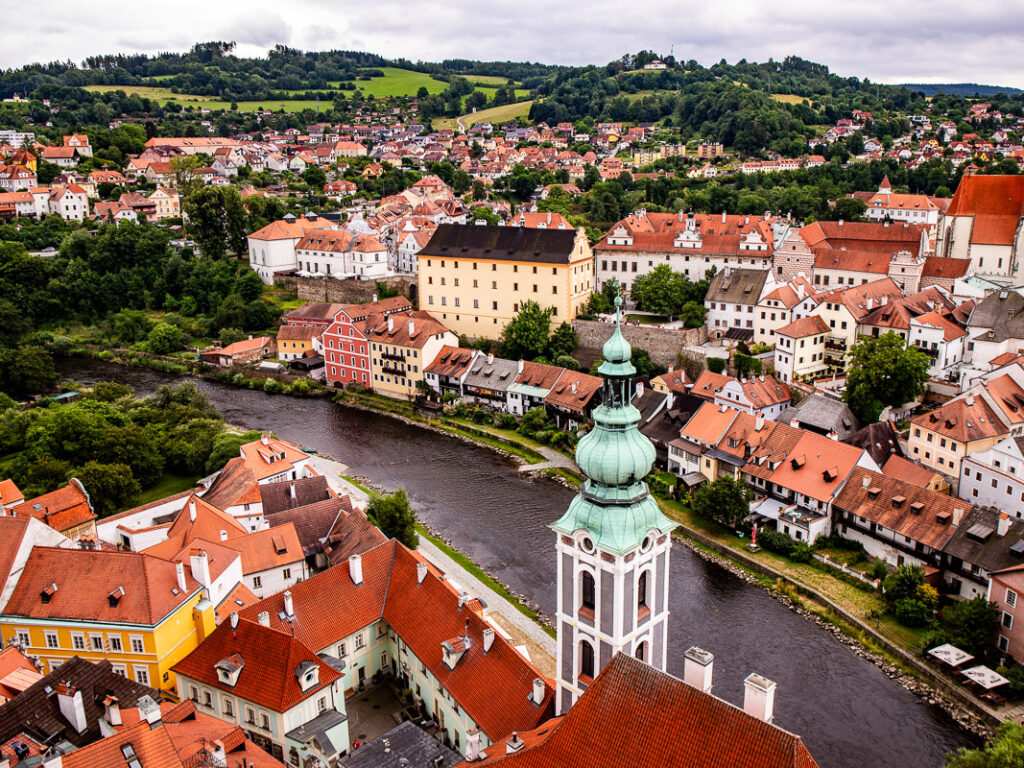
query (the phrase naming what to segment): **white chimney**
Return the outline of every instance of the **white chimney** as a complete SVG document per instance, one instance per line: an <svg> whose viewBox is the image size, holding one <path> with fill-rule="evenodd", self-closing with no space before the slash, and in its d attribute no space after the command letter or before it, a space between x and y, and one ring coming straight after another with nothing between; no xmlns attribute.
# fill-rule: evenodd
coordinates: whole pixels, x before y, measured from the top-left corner
<svg viewBox="0 0 1024 768"><path fill-rule="evenodd" d="M185 593L186 591L186 583L183 563L179 561L175 563L176 576L177 580L177 585L180 592Z"/></svg>
<svg viewBox="0 0 1024 768"><path fill-rule="evenodd" d="M968 394L965 398L965 404L969 407L973 407L975 403L975 399L973 394Z"/></svg>
<svg viewBox="0 0 1024 768"><path fill-rule="evenodd" d="M866 474L862 479L862 487L867 489L870 485L870 479Z"/></svg>
<svg viewBox="0 0 1024 768"><path fill-rule="evenodd" d="M760 432L764 425L764 415L762 411L758 411L755 416L755 431Z"/></svg>
<svg viewBox="0 0 1024 768"><path fill-rule="evenodd" d="M58 684L57 691L59 708L62 715L71 725L78 734L86 730L87 724L85 711L81 691L76 688L69 682Z"/></svg>
<svg viewBox="0 0 1024 768"><path fill-rule="evenodd" d="M962 520L964 514L964 510L962 507L958 507L953 510L952 521L952 525L955 527L959 525Z"/></svg>
<svg viewBox="0 0 1024 768"><path fill-rule="evenodd" d="M122 725L122 720L119 708L118 700L115 696L109 695L104 698L105 717L108 723L112 726L117 726Z"/></svg>
<svg viewBox="0 0 1024 768"><path fill-rule="evenodd" d="M491 627L486 627L483 631L482 635L483 637L483 652L487 653L493 644L495 637L495 630Z"/></svg>
<svg viewBox="0 0 1024 768"><path fill-rule="evenodd" d="M1004 537L1008 531L1010 526L1010 518L1008 514L1004 512L1001 512L997 524L997 536Z"/></svg>
<svg viewBox="0 0 1024 768"><path fill-rule="evenodd" d="M161 723L162 719L159 705L151 696L145 695L138 699L137 704L140 720L144 720L149 723L151 727Z"/></svg>
<svg viewBox="0 0 1024 768"><path fill-rule="evenodd" d="M458 594L458 609L461 610L470 599L469 593L465 591L460 591Z"/></svg>
<svg viewBox="0 0 1024 768"><path fill-rule="evenodd" d="M417 583L421 585L428 572L428 568L427 563L423 562L417 562Z"/></svg>
<svg viewBox="0 0 1024 768"><path fill-rule="evenodd" d="M519 738L517 733L513 732L511 737L506 742L506 754L511 754L522 750L525 745L523 741Z"/></svg>
<svg viewBox="0 0 1024 768"><path fill-rule="evenodd" d="M284 608L285 615L288 617L294 617L294 611L293 598L290 590L286 590L283 594Z"/></svg>
<svg viewBox="0 0 1024 768"><path fill-rule="evenodd" d="M794 428L799 428L799 421L797 418L793 417L790 421L790 426Z"/></svg>
<svg viewBox="0 0 1024 768"><path fill-rule="evenodd" d="M533 680L532 702L536 706L540 706L544 700L546 692L546 688L544 680L538 677Z"/></svg>
<svg viewBox="0 0 1024 768"><path fill-rule="evenodd" d="M189 511L190 521L194 522L196 518L197 514L196 508L196 504L194 500L190 500L189 505Z"/></svg>
<svg viewBox="0 0 1024 768"><path fill-rule="evenodd" d="M751 673L744 681L744 687L745 691L743 708L746 713L767 723L771 723L773 719L773 712L776 683L755 673Z"/></svg>
<svg viewBox="0 0 1024 768"><path fill-rule="evenodd" d="M830 439L834 441L838 441L838 433L833 429L834 430L830 430L827 436Z"/></svg>
<svg viewBox="0 0 1024 768"><path fill-rule="evenodd" d="M222 529L221 529L219 533L220 535L220 541L226 541L228 537L227 532L226 530Z"/></svg>
<svg viewBox="0 0 1024 768"><path fill-rule="evenodd" d="M471 762L479 760L483 758L480 741L480 734L478 729L474 727L467 732L465 758L467 762Z"/></svg>
<svg viewBox="0 0 1024 768"><path fill-rule="evenodd" d="M258 624L265 627L270 627L270 615L268 611L263 611L258 614L257 619Z"/></svg>
<svg viewBox="0 0 1024 768"><path fill-rule="evenodd" d="M205 588L209 589L212 584L212 580L209 565L209 561L207 553L203 550L192 550L190 557L190 564L193 577Z"/></svg>
<svg viewBox="0 0 1024 768"><path fill-rule="evenodd" d="M261 436L261 443L265 446L269 444L269 437L268 433L262 433Z"/></svg>
<svg viewBox="0 0 1024 768"><path fill-rule="evenodd" d="M409 336L412 337L415 333L415 324L413 319L409 319L408 324L408 328Z"/></svg>
<svg viewBox="0 0 1024 768"><path fill-rule="evenodd" d="M641 398L644 393L644 384L641 380L636 383L635 389L636 397ZM574 393L575 391L575 383L574 385Z"/></svg>
<svg viewBox="0 0 1024 768"><path fill-rule="evenodd" d="M232 611L229 617L230 626L233 631L237 629L239 621L239 615L236 611Z"/></svg>
<svg viewBox="0 0 1024 768"><path fill-rule="evenodd" d="M358 586L363 583L363 578L361 556L357 554L351 556L349 559L349 564L350 576L354 584Z"/></svg>
<svg viewBox="0 0 1024 768"><path fill-rule="evenodd" d="M692 646L684 653L684 682L689 685L705 693L710 694L712 689L713 662L714 658L713 654L696 646Z"/></svg>
<svg viewBox="0 0 1024 768"><path fill-rule="evenodd" d="M378 294L374 293L372 296L372 302L376 303L378 300Z"/></svg>
<svg viewBox="0 0 1024 768"><path fill-rule="evenodd" d="M289 484L289 492L290 498L295 499L297 498L294 482Z"/></svg>
<svg viewBox="0 0 1024 768"><path fill-rule="evenodd" d="M393 317L389 315L387 319L388 331L389 332L393 332L394 328L394 324Z"/></svg>

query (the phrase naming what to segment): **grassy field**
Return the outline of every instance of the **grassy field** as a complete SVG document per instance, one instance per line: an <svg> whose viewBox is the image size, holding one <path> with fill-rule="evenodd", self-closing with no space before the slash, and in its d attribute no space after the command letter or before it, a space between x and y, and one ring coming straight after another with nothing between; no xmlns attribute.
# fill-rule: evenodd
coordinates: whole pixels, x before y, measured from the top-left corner
<svg viewBox="0 0 1024 768"><path fill-rule="evenodd" d="M458 75L466 79L473 84L485 87L495 87L503 85L508 82L508 78L497 76L475 75Z"/></svg>
<svg viewBox="0 0 1024 768"><path fill-rule="evenodd" d="M772 99L783 103L794 104L802 103L806 97L794 94L771 94Z"/></svg>
<svg viewBox="0 0 1024 768"><path fill-rule="evenodd" d="M127 508L133 508L188 490L195 488L199 478L171 473L165 473L155 485L143 491Z"/></svg>
<svg viewBox="0 0 1024 768"><path fill-rule="evenodd" d="M164 103L172 101L185 107L204 108L213 110L230 108L230 102L193 94L173 93L170 88L156 86L90 85L85 89L95 92L104 92L120 90ZM317 102L313 100L266 100L262 101L237 101L239 112L251 112L265 110L277 111L283 109L288 112L296 112L306 109L317 109ZM322 109L328 106L333 98L333 92L324 92L320 105Z"/></svg>
<svg viewBox="0 0 1024 768"><path fill-rule="evenodd" d="M462 116L462 124L467 129L480 122L498 123L528 116L533 100L483 109L475 113ZM449 118L432 121L436 129L457 129L456 120Z"/></svg>
<svg viewBox="0 0 1024 768"><path fill-rule="evenodd" d="M371 95L377 98L396 96L415 96L420 87L425 87L430 94L440 93L447 88L447 84L434 79L428 74L392 67L383 67L384 77L375 77L368 81L355 79L355 85L366 95Z"/></svg>

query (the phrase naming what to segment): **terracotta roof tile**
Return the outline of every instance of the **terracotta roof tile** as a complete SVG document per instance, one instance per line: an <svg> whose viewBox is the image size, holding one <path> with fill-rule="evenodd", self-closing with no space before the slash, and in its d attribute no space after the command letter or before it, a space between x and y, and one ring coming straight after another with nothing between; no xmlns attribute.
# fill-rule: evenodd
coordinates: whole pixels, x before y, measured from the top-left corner
<svg viewBox="0 0 1024 768"><path fill-rule="evenodd" d="M65 532L96 519L97 515L93 512L92 507L85 489L77 479L73 478L66 486L26 501L14 507L10 513L16 516L28 515L36 518L58 531Z"/></svg>
<svg viewBox="0 0 1024 768"><path fill-rule="evenodd" d="M973 397L973 402L969 405L965 396L951 401L932 411L914 416L910 419L911 424L932 431L961 443L967 443L1007 434L1009 430L1000 422L997 416L981 397Z"/></svg>
<svg viewBox="0 0 1024 768"><path fill-rule="evenodd" d="M281 525L255 532L238 534L230 538L224 543L241 554L243 575L249 575L303 561L304 555L295 527L294 523L288 522Z"/></svg>
<svg viewBox="0 0 1024 768"><path fill-rule="evenodd" d="M815 335L821 333L829 333L831 329L820 316L814 315L798 319L776 330L776 335L785 336L789 338L800 338Z"/></svg>
<svg viewBox="0 0 1024 768"><path fill-rule="evenodd" d="M981 244L1001 244L1008 245L1012 243L1020 220L1024 212L1024 176L987 175L965 175L961 180L953 199L946 213L946 217L973 216L975 221L971 231L971 242Z"/></svg>
<svg viewBox="0 0 1024 768"><path fill-rule="evenodd" d="M168 732L166 728L151 728L148 722L142 722L65 755L62 759L62 768L118 768L129 765L121 748L125 745L130 745L141 766L145 768L184 768L184 764L175 749Z"/></svg>

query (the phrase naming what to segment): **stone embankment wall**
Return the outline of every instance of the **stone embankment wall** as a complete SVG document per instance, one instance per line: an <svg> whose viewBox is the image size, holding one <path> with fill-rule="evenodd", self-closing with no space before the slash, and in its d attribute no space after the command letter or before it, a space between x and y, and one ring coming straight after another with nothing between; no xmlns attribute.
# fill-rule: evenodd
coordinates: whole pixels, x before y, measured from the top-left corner
<svg viewBox="0 0 1024 768"><path fill-rule="evenodd" d="M332 278L316 278L289 276L275 278L275 284L295 288L298 298L307 301L337 303L365 303L373 300L374 295L378 293L378 281L366 280L340 280ZM398 292L416 304L416 276L393 276L379 281Z"/></svg>
<svg viewBox="0 0 1024 768"><path fill-rule="evenodd" d="M684 352L686 347L700 345L707 341L707 329L703 326L699 328L671 330L645 325L623 325L622 330L624 336L632 346L647 351L653 361L664 366L678 366L680 354ZM582 320L574 320L572 325L579 338L579 348L600 353L601 347L611 334L612 325L606 322Z"/></svg>

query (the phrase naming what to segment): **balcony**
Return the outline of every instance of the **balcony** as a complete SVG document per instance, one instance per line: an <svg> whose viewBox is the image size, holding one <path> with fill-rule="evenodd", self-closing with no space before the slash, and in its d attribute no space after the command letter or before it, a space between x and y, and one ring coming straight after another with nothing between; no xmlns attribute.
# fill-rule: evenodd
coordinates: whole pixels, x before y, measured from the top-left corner
<svg viewBox="0 0 1024 768"><path fill-rule="evenodd" d="M386 353L381 353L380 357L385 360L389 360L404 363L406 358L404 354L400 353L396 354Z"/></svg>
<svg viewBox="0 0 1024 768"><path fill-rule="evenodd" d="M844 338L835 336L830 336L826 338L824 346L827 354L831 352L845 353L847 349L847 343Z"/></svg>
<svg viewBox="0 0 1024 768"><path fill-rule="evenodd" d="M406 371L404 367L400 367L397 365L381 364L381 371L386 374L402 377L406 376Z"/></svg>

